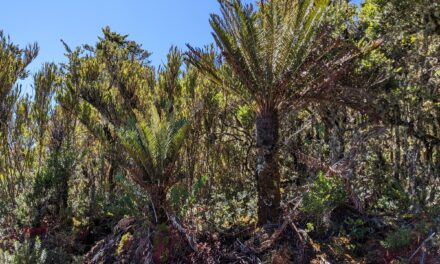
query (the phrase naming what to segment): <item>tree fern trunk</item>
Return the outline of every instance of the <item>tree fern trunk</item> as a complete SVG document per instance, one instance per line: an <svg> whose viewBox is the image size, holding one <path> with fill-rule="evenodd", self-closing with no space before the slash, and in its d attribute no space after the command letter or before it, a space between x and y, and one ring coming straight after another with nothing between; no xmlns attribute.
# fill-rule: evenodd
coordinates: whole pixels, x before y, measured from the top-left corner
<svg viewBox="0 0 440 264"><path fill-rule="evenodd" d="M110 166L107 173L108 191L108 196L110 201L114 201L115 196L114 193L115 188L116 184L115 180L115 176L117 168L116 162L115 160L111 160L110 162Z"/></svg>
<svg viewBox="0 0 440 264"><path fill-rule="evenodd" d="M150 190L151 202L150 209L152 216L153 221L158 224L167 222L167 217L166 210L167 206L166 191L164 187L162 186L155 186Z"/></svg>
<svg viewBox="0 0 440 264"><path fill-rule="evenodd" d="M280 177L277 156L278 149L277 148L279 129L278 113L274 108L257 113L256 124L256 133L257 149L256 174L258 197L258 223L260 226L271 222L277 222L280 215L280 191L279 187L280 183Z"/></svg>

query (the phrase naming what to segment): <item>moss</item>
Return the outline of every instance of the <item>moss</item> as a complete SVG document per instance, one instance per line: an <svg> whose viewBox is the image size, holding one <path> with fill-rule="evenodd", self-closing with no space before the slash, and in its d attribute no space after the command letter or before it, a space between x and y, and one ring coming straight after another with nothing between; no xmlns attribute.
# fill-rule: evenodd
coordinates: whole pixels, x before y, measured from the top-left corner
<svg viewBox="0 0 440 264"><path fill-rule="evenodd" d="M131 233L129 231L122 236L120 241L118 245L117 251L117 255L119 255L125 250L127 243L131 242L133 239L133 237Z"/></svg>
<svg viewBox="0 0 440 264"><path fill-rule="evenodd" d="M85 224L80 220L74 217L72 217L72 224L74 228L79 228L84 226Z"/></svg>

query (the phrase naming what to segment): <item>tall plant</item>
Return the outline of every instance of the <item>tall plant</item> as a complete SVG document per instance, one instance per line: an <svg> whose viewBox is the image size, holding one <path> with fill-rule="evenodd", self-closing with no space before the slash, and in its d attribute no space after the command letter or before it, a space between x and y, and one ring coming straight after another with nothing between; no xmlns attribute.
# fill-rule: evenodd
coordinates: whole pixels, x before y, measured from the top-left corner
<svg viewBox="0 0 440 264"><path fill-rule="evenodd" d="M65 67L65 92L61 99L61 104L68 108L73 110L80 120L103 144L112 146L114 158L121 166L127 170L132 179L150 194L152 203L150 207L153 218L156 222L166 222L167 204L167 191L179 178L179 156L185 137L187 120L178 110L172 98L178 93L177 81L180 74L181 56L178 50L172 48L167 66L158 71L159 75L155 76L156 71L149 64L148 59L149 53L143 50L137 43L130 41L124 36L111 32L108 27L103 30L104 35L94 47L84 46L68 53L69 62Z"/></svg>
<svg viewBox="0 0 440 264"><path fill-rule="evenodd" d="M258 221L260 225L277 221L280 214L280 175L277 155L279 144L280 116L285 109L299 109L311 102L329 100L328 95L337 90L336 83L344 74L352 60L360 54L359 50L339 36L335 36L333 29L326 21L326 14L330 9L337 10L337 6L327 0L288 1L284 0L261 1L257 10L251 5L242 4L240 0L220 1L221 15L213 14L210 21L215 41L227 65L219 67L199 50L189 47L188 60L201 70L209 74L213 80L243 99L247 103L255 106L256 122L256 136L257 154L255 170L258 192ZM238 82L230 82L230 76L225 77L225 72Z"/></svg>

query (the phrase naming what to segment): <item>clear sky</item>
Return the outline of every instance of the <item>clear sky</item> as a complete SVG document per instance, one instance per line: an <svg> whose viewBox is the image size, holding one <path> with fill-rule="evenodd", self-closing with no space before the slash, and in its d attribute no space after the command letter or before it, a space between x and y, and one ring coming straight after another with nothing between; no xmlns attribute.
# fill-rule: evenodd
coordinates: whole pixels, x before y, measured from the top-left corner
<svg viewBox="0 0 440 264"><path fill-rule="evenodd" d="M32 74L39 69L44 62L60 62L64 60L64 48L60 41L62 38L71 48L84 44L94 44L101 33L101 28L108 25L112 30L122 34L128 34L130 39L142 44L145 49L153 53L151 57L153 65L158 65L165 61L167 52L172 45L184 48L186 43L196 46L202 46L212 42L211 31L209 24L209 13L218 12L218 4L216 0L77 0L73 1L63 0L5 0L1 2L0 17L0 29L10 36L13 42L22 46L36 41L40 47L39 57L28 67ZM24 90L29 93L30 79L23 82ZM245 2L254 2L251 0L245 0ZM358 4L361 0L354 0Z"/></svg>

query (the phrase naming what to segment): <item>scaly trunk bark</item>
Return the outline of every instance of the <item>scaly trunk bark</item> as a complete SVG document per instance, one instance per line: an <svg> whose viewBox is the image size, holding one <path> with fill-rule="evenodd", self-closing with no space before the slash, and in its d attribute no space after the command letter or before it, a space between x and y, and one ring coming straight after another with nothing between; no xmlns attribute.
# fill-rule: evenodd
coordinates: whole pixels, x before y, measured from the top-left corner
<svg viewBox="0 0 440 264"><path fill-rule="evenodd" d="M256 176L258 196L258 225L262 226L269 223L273 223L279 221L280 211L280 177L277 157L278 147L277 148L279 129L279 123L277 109L268 109L257 113L256 124L256 139L257 143L256 164Z"/></svg>
<svg viewBox="0 0 440 264"><path fill-rule="evenodd" d="M166 191L164 187L160 186L155 186L150 190L150 194L151 200L150 209L152 216L152 220L157 224L165 223L168 219L167 218L166 210L167 206Z"/></svg>

